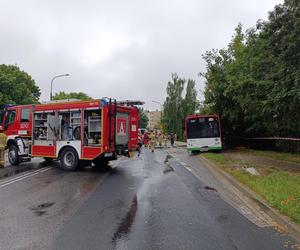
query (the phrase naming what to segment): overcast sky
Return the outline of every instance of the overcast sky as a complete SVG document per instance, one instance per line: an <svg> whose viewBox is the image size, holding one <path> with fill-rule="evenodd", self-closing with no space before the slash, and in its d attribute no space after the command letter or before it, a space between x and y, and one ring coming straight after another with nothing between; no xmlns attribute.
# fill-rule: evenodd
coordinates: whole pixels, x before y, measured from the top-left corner
<svg viewBox="0 0 300 250"><path fill-rule="evenodd" d="M244 28L253 27L258 19L266 19L268 12L273 9L275 5L284 2L280 0L151 0L147 1L139 0L111 0L107 1L97 0L17 0L0 0L0 63L9 64L17 64L23 70L31 74L42 91L41 100L48 100L50 91L50 81L53 76L64 73L70 73L69 77L57 79L54 83L54 92L63 91L69 92L82 91L95 98L106 96L114 97L119 100L130 99L139 99L146 102L145 108L153 109L160 107L151 101L163 102L165 98L165 89L172 72L176 72L179 76L196 80L198 92L204 88L204 80L197 76L199 72L205 70L205 63L200 56L208 50L225 47L230 40L238 23L242 23Z"/></svg>

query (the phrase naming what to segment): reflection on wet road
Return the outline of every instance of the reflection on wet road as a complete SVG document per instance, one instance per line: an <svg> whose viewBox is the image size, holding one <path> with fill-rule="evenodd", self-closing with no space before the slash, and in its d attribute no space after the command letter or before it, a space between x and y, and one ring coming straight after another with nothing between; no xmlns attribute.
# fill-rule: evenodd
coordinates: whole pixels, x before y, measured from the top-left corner
<svg viewBox="0 0 300 250"><path fill-rule="evenodd" d="M26 164L20 165L20 169L4 169L10 173L8 178L3 177L0 181L0 249L51 249L52 243L57 234L59 229L65 222L69 220L72 216L107 175L107 173L100 173L89 170L74 172L65 172L59 169L55 166L47 167L43 164L39 166L39 162L33 162L32 166Z"/></svg>
<svg viewBox="0 0 300 250"><path fill-rule="evenodd" d="M261 228L252 223L234 208L221 199L218 190L197 178L163 150L157 150L153 153L147 150L143 150L141 157L124 161L115 169L111 173L82 206L72 218L62 229L55 241L55 249L201 249L282 249L286 241L290 242L290 248L296 244L294 240L286 236L281 235L272 228Z"/></svg>
<svg viewBox="0 0 300 250"><path fill-rule="evenodd" d="M0 249L134 249L253 249L291 249L296 246L296 242L290 237L282 235L270 227L260 227L248 220L243 214L223 200L221 194L224 189L204 173L205 166L195 165L187 165L168 154L165 150L157 150L153 153L144 149L140 157L120 160L111 164L116 167L107 172L94 171L90 168L75 172L65 172L54 167L41 167L13 177L3 178L0 183L11 183L0 188ZM193 173L198 168L198 179Z"/></svg>
<svg viewBox="0 0 300 250"><path fill-rule="evenodd" d="M112 243L113 249L121 249L124 247L122 243L125 241L128 241L128 235L130 231L130 229L134 221L138 207L138 205L137 196L135 195L132 201L131 207L130 208L125 218L123 218L117 230L112 239Z"/></svg>

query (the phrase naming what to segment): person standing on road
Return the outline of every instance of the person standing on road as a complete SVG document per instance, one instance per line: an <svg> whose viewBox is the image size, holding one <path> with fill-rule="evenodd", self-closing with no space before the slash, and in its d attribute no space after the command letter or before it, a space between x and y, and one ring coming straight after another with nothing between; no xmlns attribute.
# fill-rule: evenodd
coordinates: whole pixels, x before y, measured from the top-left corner
<svg viewBox="0 0 300 250"><path fill-rule="evenodd" d="M156 140L155 141L155 136L154 132L151 132L149 137L150 141L150 148L152 152L154 152L154 148Z"/></svg>
<svg viewBox="0 0 300 250"><path fill-rule="evenodd" d="M138 146L137 144L138 157L139 157L141 153L141 149L143 144L143 136L144 135L140 134L138 136Z"/></svg>
<svg viewBox="0 0 300 250"><path fill-rule="evenodd" d="M166 134L163 134L163 137L164 147L167 147L167 143L168 137Z"/></svg>
<svg viewBox="0 0 300 250"><path fill-rule="evenodd" d="M146 133L145 131L143 139L143 143L145 146L146 149L148 147L149 137L147 131Z"/></svg>
<svg viewBox="0 0 300 250"><path fill-rule="evenodd" d="M158 137L159 147L162 148L163 142L163 137L162 133L159 133Z"/></svg>
<svg viewBox="0 0 300 250"><path fill-rule="evenodd" d="M170 141L172 148L174 145L175 137L174 133L171 133L170 136Z"/></svg>
<svg viewBox="0 0 300 250"><path fill-rule="evenodd" d="M0 168L3 167L4 167L5 163L5 149L7 140L7 136L4 134L2 130L0 130Z"/></svg>

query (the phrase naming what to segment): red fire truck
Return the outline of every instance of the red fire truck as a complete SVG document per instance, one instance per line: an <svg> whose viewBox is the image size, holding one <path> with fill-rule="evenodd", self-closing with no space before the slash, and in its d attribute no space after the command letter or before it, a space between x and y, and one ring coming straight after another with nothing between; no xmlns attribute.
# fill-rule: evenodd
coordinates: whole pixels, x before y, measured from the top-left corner
<svg viewBox="0 0 300 250"><path fill-rule="evenodd" d="M138 126L138 111L135 107L118 104L115 100L105 98L100 100L78 101L58 101L45 104L12 106L8 106L2 111L0 123L7 136L8 158L11 165L17 165L21 162L26 161L30 161L31 157L43 157L47 160L55 159L59 159L61 168L67 170L75 170L79 165L92 162L96 165L101 165L117 158L117 154L126 154L127 150L136 149L138 140L137 136Z"/></svg>

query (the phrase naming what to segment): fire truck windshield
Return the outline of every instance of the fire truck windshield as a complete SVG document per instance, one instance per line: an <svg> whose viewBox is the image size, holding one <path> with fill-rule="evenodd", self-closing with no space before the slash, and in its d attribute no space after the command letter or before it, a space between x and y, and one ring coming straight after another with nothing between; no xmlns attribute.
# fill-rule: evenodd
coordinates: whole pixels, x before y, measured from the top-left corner
<svg viewBox="0 0 300 250"><path fill-rule="evenodd" d="M188 120L187 123L187 138L191 139L196 138L205 138L220 137L220 133L219 126L217 119L210 117L201 117L199 118L193 118Z"/></svg>

